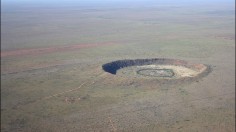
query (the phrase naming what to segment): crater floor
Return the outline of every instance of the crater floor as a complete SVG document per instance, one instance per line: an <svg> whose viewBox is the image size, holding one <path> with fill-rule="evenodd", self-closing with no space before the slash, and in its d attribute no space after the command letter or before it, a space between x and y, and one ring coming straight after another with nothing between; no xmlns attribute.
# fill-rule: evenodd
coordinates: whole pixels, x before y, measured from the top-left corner
<svg viewBox="0 0 236 132"><path fill-rule="evenodd" d="M170 79L176 79L186 77L194 77L206 70L207 68L206 66L201 69L198 70L189 68L183 66L169 65L145 65L141 66L133 66L122 68L117 71L117 75L122 76L133 77L150 78L157 77L155 78ZM173 75L171 74L173 71ZM165 74L164 72L165 70Z"/></svg>

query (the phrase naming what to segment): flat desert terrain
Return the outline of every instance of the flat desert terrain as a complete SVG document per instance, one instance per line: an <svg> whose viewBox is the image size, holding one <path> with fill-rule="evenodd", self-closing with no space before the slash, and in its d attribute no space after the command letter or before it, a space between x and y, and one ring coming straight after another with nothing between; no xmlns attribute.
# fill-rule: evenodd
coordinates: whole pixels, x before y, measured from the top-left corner
<svg viewBox="0 0 236 132"><path fill-rule="evenodd" d="M55 3L39 2L8 2L3 0L1 10L1 132L98 132L168 132L235 132L235 5L233 0L210 0L206 2L188 1L183 0L177 1L135 1L120 2L119 0L98 2L77 2L73 1L61 3L61 0ZM198 74L197 70L187 69L178 65L176 70L171 70L173 66L152 65L128 67L119 69L115 75L103 70L103 65L118 60L152 59L150 58L162 58L185 61L191 63L208 66L210 70L206 75L199 77L191 77ZM176 75L171 73L176 71L177 75L184 74L185 79L166 79L162 77L155 77L156 74L171 77ZM163 68L160 70L141 71L138 77L134 70L142 67L149 68ZM151 77L146 77L141 75L154 75Z"/></svg>

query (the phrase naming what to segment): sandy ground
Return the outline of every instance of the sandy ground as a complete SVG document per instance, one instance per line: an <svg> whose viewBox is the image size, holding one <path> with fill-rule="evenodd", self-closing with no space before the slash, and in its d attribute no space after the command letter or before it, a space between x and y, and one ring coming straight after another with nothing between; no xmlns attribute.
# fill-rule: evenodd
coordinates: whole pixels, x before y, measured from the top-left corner
<svg viewBox="0 0 236 132"><path fill-rule="evenodd" d="M182 66L166 65L150 65L146 66L142 66L139 68L151 68L166 69L172 69L174 71L175 75L175 77L179 78L184 77L192 77L196 76L205 70L206 70L206 67L203 68L198 71Z"/></svg>

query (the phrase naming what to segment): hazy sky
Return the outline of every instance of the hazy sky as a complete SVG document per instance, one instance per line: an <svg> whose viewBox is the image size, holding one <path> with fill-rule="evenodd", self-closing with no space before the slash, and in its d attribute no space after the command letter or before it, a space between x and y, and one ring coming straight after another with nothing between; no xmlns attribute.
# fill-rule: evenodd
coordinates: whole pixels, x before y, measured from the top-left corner
<svg viewBox="0 0 236 132"><path fill-rule="evenodd" d="M228 2L233 3L236 1L234 0L1 0L3 4L4 3L49 3L47 4L56 3L54 4L59 3L122 3L120 2L125 3L131 2L136 3L142 2L141 3L155 2L166 3L194 3L217 2L221 2L226 3Z"/></svg>
<svg viewBox="0 0 236 132"><path fill-rule="evenodd" d="M225 4L234 6L235 4L235 0L1 0L2 7L1 5L1 7L4 12L6 8L7 9L16 9L16 7L24 8L28 7L32 8L37 7L39 8L44 7L60 7L58 8L67 7L72 7L70 6L77 7L112 7L110 8L117 7L137 7L150 6L167 5L176 6L183 5L187 6L192 5L197 6L213 4L214 5L225 5Z"/></svg>

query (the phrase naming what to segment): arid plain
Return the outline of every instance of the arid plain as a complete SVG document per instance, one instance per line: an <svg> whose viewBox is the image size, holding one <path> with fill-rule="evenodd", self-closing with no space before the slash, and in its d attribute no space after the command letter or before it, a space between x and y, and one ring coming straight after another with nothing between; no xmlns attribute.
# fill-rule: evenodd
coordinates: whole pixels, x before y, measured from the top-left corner
<svg viewBox="0 0 236 132"><path fill-rule="evenodd" d="M1 132L19 131L30 132L46 132L53 131L57 132L74 131L122 131L126 132L133 131L153 132L162 131L197 131L201 132L205 131L220 132L226 131L235 132L235 9L234 2L227 1L186 3L157 2L143 3L125 3L119 2L115 3L70 3L54 5L36 4L25 4L3 3L1 17ZM104 71L102 66L107 63L118 60L127 59L148 59L151 58L162 58L182 60L193 63L204 64L211 67L211 71L205 76L188 81L161 81L157 78L138 78L122 75L114 75Z"/></svg>

